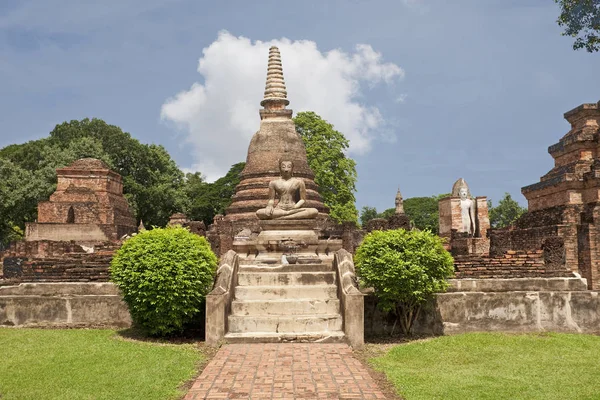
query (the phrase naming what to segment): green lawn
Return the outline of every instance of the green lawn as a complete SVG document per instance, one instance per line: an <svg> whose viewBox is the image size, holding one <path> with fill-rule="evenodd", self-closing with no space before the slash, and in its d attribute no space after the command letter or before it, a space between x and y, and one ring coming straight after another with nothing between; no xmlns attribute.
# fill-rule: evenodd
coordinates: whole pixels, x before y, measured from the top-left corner
<svg viewBox="0 0 600 400"><path fill-rule="evenodd" d="M0 328L0 400L88 399L126 400L177 399L185 393L177 389L180 385L194 376L197 367L203 356L198 349L191 345L177 345L153 343L123 339L113 330L49 330Z"/></svg>
<svg viewBox="0 0 600 400"><path fill-rule="evenodd" d="M600 336L569 334L541 334L519 335L479 333L443 337L413 342L396 346L383 356L371 359L372 365L386 374L405 400L458 399L562 399L600 399Z"/></svg>

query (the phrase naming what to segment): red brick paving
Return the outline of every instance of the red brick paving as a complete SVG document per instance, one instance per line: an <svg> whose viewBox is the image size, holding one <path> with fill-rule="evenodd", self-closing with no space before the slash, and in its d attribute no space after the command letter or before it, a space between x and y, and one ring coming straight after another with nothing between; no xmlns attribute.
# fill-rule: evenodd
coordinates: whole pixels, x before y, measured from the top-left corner
<svg viewBox="0 0 600 400"><path fill-rule="evenodd" d="M383 394L372 380L364 366L352 356L352 351L348 345L340 344L293 343L288 344L230 344L222 347L196 380L184 400L217 399L251 399L255 400L280 399L386 399Z"/></svg>

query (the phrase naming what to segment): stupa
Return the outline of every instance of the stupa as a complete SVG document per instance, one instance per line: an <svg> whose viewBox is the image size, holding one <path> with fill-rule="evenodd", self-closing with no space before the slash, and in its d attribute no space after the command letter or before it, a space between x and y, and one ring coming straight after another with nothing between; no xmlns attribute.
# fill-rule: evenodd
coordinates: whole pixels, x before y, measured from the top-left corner
<svg viewBox="0 0 600 400"><path fill-rule="evenodd" d="M314 174L308 164L305 147L302 139L296 131L292 116L293 111L285 107L289 105L284 78L280 53L278 47L272 46L269 51L266 85L264 98L259 104L264 108L259 111L261 120L259 130L254 135L249 145L245 167L241 174L241 180L233 197L231 205L227 208L225 219L241 227L244 221L257 223L256 211L266 205L269 198L268 184L280 176L279 161L282 157L288 158L293 161L294 169L294 176L303 179L306 187L306 200L305 207L314 208L318 210L321 217L326 217L328 210L323 203L314 180Z"/></svg>

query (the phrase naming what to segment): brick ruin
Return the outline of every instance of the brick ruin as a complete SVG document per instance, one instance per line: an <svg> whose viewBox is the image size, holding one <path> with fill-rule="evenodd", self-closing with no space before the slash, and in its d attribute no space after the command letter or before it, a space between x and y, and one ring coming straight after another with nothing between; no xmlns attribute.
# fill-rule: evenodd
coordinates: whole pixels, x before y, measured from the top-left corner
<svg viewBox="0 0 600 400"><path fill-rule="evenodd" d="M57 188L48 201L38 203L38 222L26 224L26 241L50 240L66 241L73 240L84 242L97 242L117 240L123 236L136 231L136 222L129 210L127 201L123 195L123 186L121 176L112 170L101 160L90 158L84 158L76 161L66 167L57 169Z"/></svg>
<svg viewBox="0 0 600 400"><path fill-rule="evenodd" d="M570 131L547 150L555 161L554 167L536 183L522 188L522 192L528 202L528 211L511 226L503 229L491 229L488 233L490 244L489 254L478 256L455 254L455 266L457 277L567 277L577 273L587 280L589 289L600 289L600 235L596 224L600 222L600 167L599 141L600 129L600 102L593 104L583 104L564 114L565 119L572 125Z"/></svg>
<svg viewBox="0 0 600 400"><path fill-rule="evenodd" d="M84 158L76 161L67 167L57 169L57 188L48 201L38 203L38 222L27 224L25 240L11 243L10 247L1 254L3 278L0 283L7 284L18 282L103 282L109 280L108 268L114 252L120 247L120 238L136 231L136 224L124 196L121 176L112 170L102 161L90 158Z"/></svg>
<svg viewBox="0 0 600 400"><path fill-rule="evenodd" d="M600 289L600 233L597 226L600 221L600 156L599 147L600 125L600 101L597 103L583 104L565 113L564 117L571 125L569 132L547 150L555 161L554 167L536 183L522 188L522 192L528 202L528 212L517 223L515 228L498 234L502 241L519 250L528 250L534 247L545 248L562 244L564 264L567 270L578 273L587 280L591 289Z"/></svg>

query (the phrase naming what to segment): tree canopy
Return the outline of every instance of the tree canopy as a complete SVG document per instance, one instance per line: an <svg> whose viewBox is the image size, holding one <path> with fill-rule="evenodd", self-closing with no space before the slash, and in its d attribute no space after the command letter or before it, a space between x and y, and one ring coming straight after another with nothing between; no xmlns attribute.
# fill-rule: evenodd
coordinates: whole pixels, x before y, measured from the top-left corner
<svg viewBox="0 0 600 400"><path fill-rule="evenodd" d="M224 214L225 210L230 204L235 191L235 187L240 183L240 175L245 166L245 162L241 162L233 165L225 176L212 183L205 182L200 172L186 174L186 179L185 192L186 204L184 209L187 216L193 220L203 220L206 226L212 224L214 216L218 214Z"/></svg>
<svg viewBox="0 0 600 400"><path fill-rule="evenodd" d="M519 205L518 202L512 199L510 193L505 193L504 197L499 201L498 206L494 207L491 206L492 202L488 200L489 210L489 214L490 224L492 228L503 228L509 226L517 219L527 211L527 209Z"/></svg>
<svg viewBox="0 0 600 400"><path fill-rule="evenodd" d="M437 234L439 230L439 208L438 203L440 199L449 195L450 194L441 194L428 197L418 197L408 198L403 201L404 209L406 214L417 229L424 230L429 230L433 233Z"/></svg>
<svg viewBox="0 0 600 400"><path fill-rule="evenodd" d="M437 234L439 230L439 214L438 201L442 198L449 196L451 194L441 194L428 197L420 197L406 198L403 202L405 212L414 227L420 230L429 230L433 233ZM395 213L395 208L389 208L380 213L374 207L366 206L361 209L361 216L360 221L362 226L365 227L368 221L375 218L388 218Z"/></svg>
<svg viewBox="0 0 600 400"><path fill-rule="evenodd" d="M376 218L380 218L376 208L368 206L363 206L360 212L360 223L363 228L364 228L369 221Z"/></svg>
<svg viewBox="0 0 600 400"><path fill-rule="evenodd" d="M576 39L572 49L577 50L585 48L589 52L595 52L600 50L600 0L554 0L560 5L561 13L557 21L560 26L565 28L563 35L570 36Z"/></svg>
<svg viewBox="0 0 600 400"><path fill-rule="evenodd" d="M314 112L299 112L293 120L296 126L296 130L303 140L306 148L308 162L315 175L315 182L318 186L325 205L330 208L330 217L337 222L351 221L358 222L358 214L355 204L355 198L357 174L355 161L343 154L348 148L349 142L342 133L334 129L333 125L324 120Z"/></svg>

